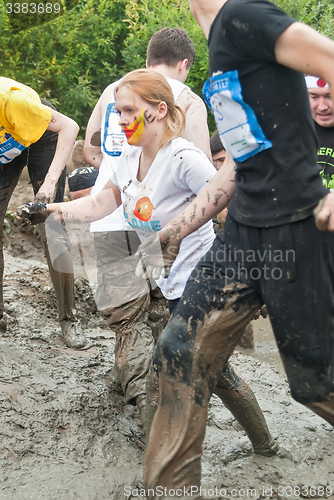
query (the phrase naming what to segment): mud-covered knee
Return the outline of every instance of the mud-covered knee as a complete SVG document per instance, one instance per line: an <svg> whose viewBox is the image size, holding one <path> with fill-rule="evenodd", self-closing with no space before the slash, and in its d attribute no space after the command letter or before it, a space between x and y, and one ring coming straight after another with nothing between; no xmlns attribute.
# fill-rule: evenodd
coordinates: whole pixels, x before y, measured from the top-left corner
<svg viewBox="0 0 334 500"><path fill-rule="evenodd" d="M191 337L188 333L187 322L178 316L173 316L159 338L157 344L156 353L154 359L154 364L157 366L158 372L164 371L171 377L177 377L182 382L189 383L192 369L193 355L193 348L194 344Z"/></svg>
<svg viewBox="0 0 334 500"><path fill-rule="evenodd" d="M165 299L160 299L152 302L146 321L147 325L151 328L153 337L156 341L166 326L169 320L170 316L168 308Z"/></svg>

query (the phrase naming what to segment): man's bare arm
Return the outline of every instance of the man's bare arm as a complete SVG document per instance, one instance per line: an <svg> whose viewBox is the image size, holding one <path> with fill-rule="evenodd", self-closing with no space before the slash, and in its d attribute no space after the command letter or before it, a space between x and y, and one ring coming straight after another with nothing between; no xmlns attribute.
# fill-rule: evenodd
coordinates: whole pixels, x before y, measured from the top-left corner
<svg viewBox="0 0 334 500"><path fill-rule="evenodd" d="M299 22L296 22L289 26L278 38L275 45L275 53L277 61L281 64L306 74L318 76L329 82L332 88L334 88L334 42L307 25Z"/></svg>
<svg viewBox="0 0 334 500"><path fill-rule="evenodd" d="M189 4L190 10L193 16L201 28L206 38L208 38L211 25L214 19L218 13L221 7L225 4L227 0L189 0Z"/></svg>
<svg viewBox="0 0 334 500"><path fill-rule="evenodd" d="M89 119L86 130L85 139L83 150L83 158L85 162L99 169L100 165L102 161L101 138L101 124L102 120L101 103L101 97L95 107Z"/></svg>
<svg viewBox="0 0 334 500"><path fill-rule="evenodd" d="M101 126L104 115L105 115L108 104L113 100L113 95L118 82L113 82L105 88L98 101L91 115L87 125L83 153L84 161L98 169L99 169L103 157L101 145Z"/></svg>
<svg viewBox="0 0 334 500"><path fill-rule="evenodd" d="M171 228L177 232L181 240L193 232L197 230L203 225L214 217L225 208L234 196L235 188L235 163L228 154L224 163L224 168L220 169L217 173L202 190L188 207L165 226L162 232L166 228Z"/></svg>
<svg viewBox="0 0 334 500"><path fill-rule="evenodd" d="M55 195L57 182L72 152L79 129L79 127L75 121L68 117L52 109L51 121L46 129L58 133L58 140L55 154L43 183L35 197L41 201L53 201Z"/></svg>
<svg viewBox="0 0 334 500"><path fill-rule="evenodd" d="M179 96L177 101L180 107L184 110L186 117L186 125L184 134L184 138L193 143L207 155L211 160L210 137L207 122L207 112L206 107L202 99L189 89L185 89Z"/></svg>
<svg viewBox="0 0 334 500"><path fill-rule="evenodd" d="M168 276L171 267L177 257L182 240L187 236L198 229L225 208L234 195L235 187L235 173L233 160L228 156L223 169L220 169L207 185L187 208L166 225L157 235L149 238L141 244L137 252L139 262L136 273L139 275L152 276L156 278L160 276L162 269L164 269L164 277Z"/></svg>
<svg viewBox="0 0 334 500"><path fill-rule="evenodd" d="M279 63L298 71L320 77L329 82L332 96L334 98L333 92L334 86L334 42L322 35L312 28L302 23L294 23L282 33L276 42L275 49L276 58ZM314 212L315 219L318 229L334 232L334 193L329 193L319 204Z"/></svg>

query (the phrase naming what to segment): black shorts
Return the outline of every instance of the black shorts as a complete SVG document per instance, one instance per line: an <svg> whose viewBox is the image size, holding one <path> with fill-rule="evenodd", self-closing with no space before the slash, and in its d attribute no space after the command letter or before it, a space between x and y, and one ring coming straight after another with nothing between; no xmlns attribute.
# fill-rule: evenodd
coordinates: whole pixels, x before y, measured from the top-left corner
<svg viewBox="0 0 334 500"><path fill-rule="evenodd" d="M247 303L252 311L266 303L277 343L289 381L292 395L298 401L303 403L323 401L329 393L334 392L334 234L317 231L313 217L293 223L269 228L249 227L238 223L228 215L223 232L219 233L211 249L202 259L194 270L188 282L184 293L174 313L187 320L192 317L192 325L203 323L210 311L214 309L224 311L227 303L227 296L234 298L233 305L236 318L239 312Z"/></svg>

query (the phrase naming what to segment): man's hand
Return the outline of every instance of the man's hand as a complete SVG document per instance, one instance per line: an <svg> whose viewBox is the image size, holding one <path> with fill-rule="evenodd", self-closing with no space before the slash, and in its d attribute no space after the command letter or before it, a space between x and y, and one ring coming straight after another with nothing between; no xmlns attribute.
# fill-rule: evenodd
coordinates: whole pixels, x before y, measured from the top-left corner
<svg viewBox="0 0 334 500"><path fill-rule="evenodd" d="M313 214L315 218L315 222L317 227L320 231L326 231L334 232L334 193L330 193L320 200L320 201L314 210Z"/></svg>
<svg viewBox="0 0 334 500"><path fill-rule="evenodd" d="M163 271L163 277L165 278L169 276L171 266L172 266L178 254L181 242L181 239L178 234L177 230L167 227L160 231L155 235L149 238L143 243L141 244L136 253L139 260L136 270L136 275L140 277L151 278L158 279Z"/></svg>
<svg viewBox="0 0 334 500"><path fill-rule="evenodd" d="M52 202L54 198L53 194L39 191L36 195L34 199L34 203L41 203L43 204L50 203Z"/></svg>
<svg viewBox="0 0 334 500"><path fill-rule="evenodd" d="M51 212L51 211L47 209L47 204L38 202L34 203L29 202L31 203L26 203L20 206L16 209L15 216L16 220L18 221L20 225L25 225L29 224L34 225L42 223L47 219Z"/></svg>
<svg viewBox="0 0 334 500"><path fill-rule="evenodd" d="M34 202L47 203L52 203L56 197L57 185L46 181L41 185L39 190L35 196L34 201Z"/></svg>

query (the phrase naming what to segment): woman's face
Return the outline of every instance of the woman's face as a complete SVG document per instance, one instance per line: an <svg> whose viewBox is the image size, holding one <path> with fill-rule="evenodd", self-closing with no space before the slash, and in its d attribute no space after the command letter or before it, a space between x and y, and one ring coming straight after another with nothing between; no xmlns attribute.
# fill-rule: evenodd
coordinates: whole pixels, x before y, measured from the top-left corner
<svg viewBox="0 0 334 500"><path fill-rule="evenodd" d="M116 95L115 104L116 110L119 114L120 118L119 122L127 138L127 140L130 145L141 146L150 142L150 139L155 132L155 122L157 121L158 109L144 101L139 95L132 92L125 86L119 89Z"/></svg>

